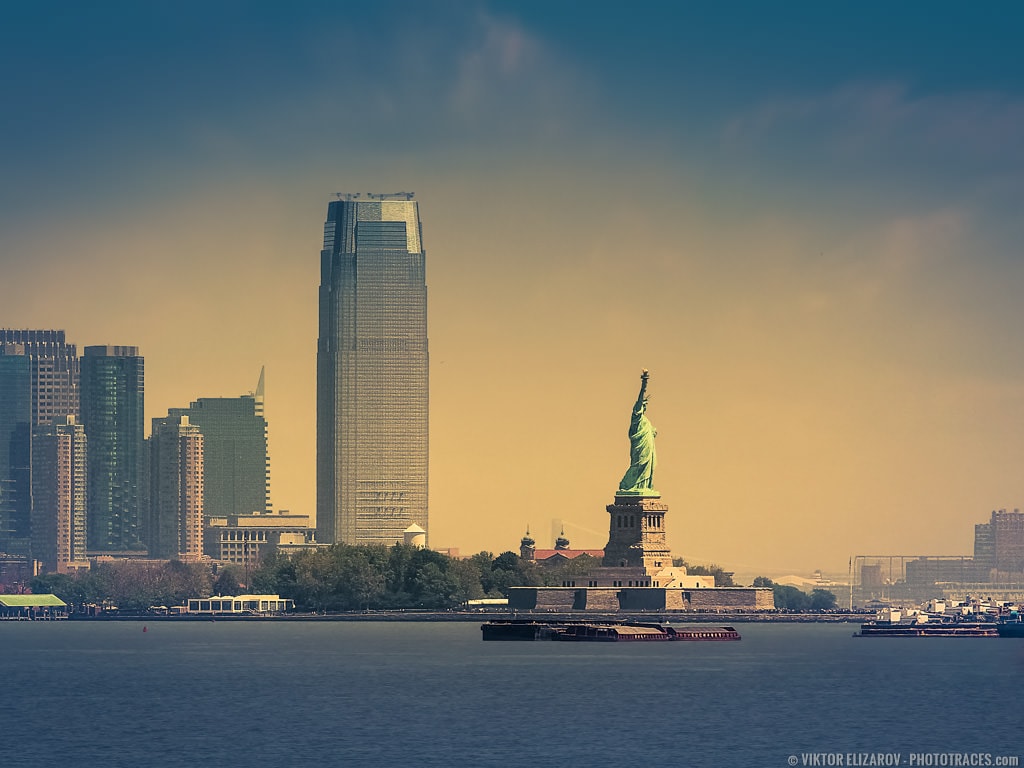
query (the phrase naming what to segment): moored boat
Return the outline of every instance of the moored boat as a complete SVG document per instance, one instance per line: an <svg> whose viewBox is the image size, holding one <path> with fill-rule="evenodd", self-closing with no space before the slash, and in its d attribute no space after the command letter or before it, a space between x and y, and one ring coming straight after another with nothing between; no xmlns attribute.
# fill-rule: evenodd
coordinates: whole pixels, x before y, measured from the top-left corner
<svg viewBox="0 0 1024 768"><path fill-rule="evenodd" d="M876 619L862 624L859 632L854 633L854 637L998 637L997 624L991 620L965 619L942 616L937 617L924 613L911 613L903 616L899 610L887 608L877 612Z"/></svg>
<svg viewBox="0 0 1024 768"><path fill-rule="evenodd" d="M1000 637L1019 638L1024 638L1024 622L1019 614L1015 613L1008 616L1001 617L997 624L997 630Z"/></svg>

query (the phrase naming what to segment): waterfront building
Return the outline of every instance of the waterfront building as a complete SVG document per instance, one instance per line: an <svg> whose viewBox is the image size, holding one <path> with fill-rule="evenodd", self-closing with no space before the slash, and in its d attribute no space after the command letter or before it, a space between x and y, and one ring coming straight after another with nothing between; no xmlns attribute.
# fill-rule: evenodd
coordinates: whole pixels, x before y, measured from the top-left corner
<svg viewBox="0 0 1024 768"><path fill-rule="evenodd" d="M30 359L23 344L0 343L0 554L28 559L31 547L31 513L32 509L31 470L32 391Z"/></svg>
<svg viewBox="0 0 1024 768"><path fill-rule="evenodd" d="M156 559L180 558L185 559L199 559L203 552L204 479L203 475L204 439L199 427L190 423L188 415L154 418L148 447L150 465L149 476L150 483L148 512L144 530L149 556Z"/></svg>
<svg viewBox="0 0 1024 768"><path fill-rule="evenodd" d="M53 594L0 594L0 620L57 620L68 619L68 605Z"/></svg>
<svg viewBox="0 0 1024 768"><path fill-rule="evenodd" d="M209 598L190 598L187 603L187 614L277 614L293 610L295 607L293 599L283 598L276 594L244 594L236 596L216 596Z"/></svg>
<svg viewBox="0 0 1024 768"><path fill-rule="evenodd" d="M429 542L427 498L428 472L428 354L425 261L418 207L411 194L394 195L345 195L328 205L321 256L317 374L317 528L324 543L389 544L403 542L404 532L413 524L422 527Z"/></svg>
<svg viewBox="0 0 1024 768"><path fill-rule="evenodd" d="M87 438L84 428L74 416L65 416L60 419L36 426L33 432L32 455L32 478L33 500L32 525L32 553L44 571L62 573L88 569L87 546Z"/></svg>
<svg viewBox="0 0 1024 768"><path fill-rule="evenodd" d="M89 440L88 463L88 547L95 551L141 550L140 521L140 475L143 456L144 426L144 360L135 346L105 346L86 346L80 362L80 400L81 420Z"/></svg>
<svg viewBox="0 0 1024 768"><path fill-rule="evenodd" d="M188 408L173 408L168 411L170 417L188 416L189 424L199 427L204 439L204 513L208 518L244 515L271 511L270 488L270 469L268 447L268 426L264 414L264 373L261 369L256 392L236 397L200 398L192 402Z"/></svg>

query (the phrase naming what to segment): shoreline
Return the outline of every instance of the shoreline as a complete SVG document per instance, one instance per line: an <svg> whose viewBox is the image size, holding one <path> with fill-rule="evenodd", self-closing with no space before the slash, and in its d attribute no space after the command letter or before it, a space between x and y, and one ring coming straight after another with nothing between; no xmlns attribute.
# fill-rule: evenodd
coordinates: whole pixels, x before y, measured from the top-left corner
<svg viewBox="0 0 1024 768"><path fill-rule="evenodd" d="M110 615L88 616L73 615L57 621L90 622L131 621L140 622L218 622L222 621L243 622L481 622L513 619L522 620L588 622L638 622L672 624L783 623L862 623L871 616L866 613L801 614L797 613L760 614L756 613L681 613L664 612L640 613L534 612L381 611L373 612L317 614L313 613L297 613L281 615L245 615L223 614L183 615Z"/></svg>

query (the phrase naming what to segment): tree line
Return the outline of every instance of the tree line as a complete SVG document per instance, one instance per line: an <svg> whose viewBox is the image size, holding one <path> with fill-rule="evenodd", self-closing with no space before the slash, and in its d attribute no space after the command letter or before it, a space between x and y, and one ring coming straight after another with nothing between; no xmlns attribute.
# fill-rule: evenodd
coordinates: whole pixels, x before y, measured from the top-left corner
<svg viewBox="0 0 1024 768"><path fill-rule="evenodd" d="M456 607L468 600L486 597L507 597L509 586L559 586L568 577L583 574L600 565L599 559L583 555L560 567L541 567L509 551L496 556L484 551L466 559L453 558L441 553L402 544L357 546L341 544L300 553L293 556L271 556L247 572L240 566L220 566L215 574L207 564L134 560L103 562L88 571L71 574L44 574L32 580L31 589L35 594L52 593L72 606L105 605L132 612L144 611L151 607L181 605L189 599L243 593L274 594L293 599L300 610L333 611L408 609L443 610Z"/></svg>
<svg viewBox="0 0 1024 768"><path fill-rule="evenodd" d="M393 546L339 544L287 556L271 555L247 572L240 566L221 566L215 574L207 564L127 560L100 563L90 571L73 574L50 574L34 578L31 587L34 593L53 593L73 607L92 604L114 606L126 611L144 611L153 606L182 605L187 599L244 593L273 594L292 599L300 610L319 612L410 609L447 610L474 599L507 597L511 586L557 586L586 574L601 565L600 559L584 554L557 566L541 566L510 551L496 555L485 551L463 559L399 543ZM825 590L814 590L810 595L759 576L753 586L770 586L774 590L776 607L783 610L827 610L836 608L835 595ZM686 566L689 573L714 575L719 586L733 586L732 574L716 565L693 565L677 559L673 564Z"/></svg>
<svg viewBox="0 0 1024 768"><path fill-rule="evenodd" d="M837 606L837 599L834 593L828 590L816 588L809 593L804 592L796 587L787 585L776 584L770 578L759 576L753 580L753 587L772 587L775 605L778 610L795 611L799 612L835 610Z"/></svg>

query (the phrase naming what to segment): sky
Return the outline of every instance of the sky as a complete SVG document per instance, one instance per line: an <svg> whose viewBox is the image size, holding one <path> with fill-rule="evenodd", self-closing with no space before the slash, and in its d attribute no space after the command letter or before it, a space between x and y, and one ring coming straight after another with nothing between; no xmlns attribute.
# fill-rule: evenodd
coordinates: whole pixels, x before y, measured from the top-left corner
<svg viewBox="0 0 1024 768"><path fill-rule="evenodd" d="M575 548L600 548L607 540L609 503L628 464L627 424L643 367L651 370L649 415L658 430L656 484L668 506L669 543L676 555L743 574L844 573L856 554L971 554L974 527L995 509L1024 507L1024 365L1018 331L1023 325L1024 60L1018 41L1024 11L1015 3L699 3L395 2L0 3L0 327L61 328L76 345L135 344L145 357L148 419L200 398L251 393L265 365L274 507L315 514L315 371L319 258L326 207L336 192L414 192L419 202L427 260L431 369L430 544L471 552L515 550L528 525L542 547L559 520Z"/></svg>

